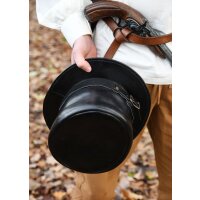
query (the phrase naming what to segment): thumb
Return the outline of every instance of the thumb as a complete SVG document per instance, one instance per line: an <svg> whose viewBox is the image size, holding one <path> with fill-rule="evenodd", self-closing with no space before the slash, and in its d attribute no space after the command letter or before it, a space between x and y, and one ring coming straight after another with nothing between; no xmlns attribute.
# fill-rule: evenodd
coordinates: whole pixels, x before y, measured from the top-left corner
<svg viewBox="0 0 200 200"><path fill-rule="evenodd" d="M92 69L89 63L87 62L82 54L77 52L77 53L74 54L74 60L78 67L82 69L87 72L91 72Z"/></svg>

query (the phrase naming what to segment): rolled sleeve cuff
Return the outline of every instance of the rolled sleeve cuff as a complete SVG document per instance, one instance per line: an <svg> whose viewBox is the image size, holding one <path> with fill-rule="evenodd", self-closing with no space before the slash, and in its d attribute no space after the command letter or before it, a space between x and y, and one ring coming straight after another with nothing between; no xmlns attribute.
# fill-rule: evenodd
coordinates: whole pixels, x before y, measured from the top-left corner
<svg viewBox="0 0 200 200"><path fill-rule="evenodd" d="M86 19L83 13L75 13L71 15L63 22L63 23L61 27L61 31L71 47L73 47L73 45L76 39L83 35L92 35L92 31L89 23Z"/></svg>

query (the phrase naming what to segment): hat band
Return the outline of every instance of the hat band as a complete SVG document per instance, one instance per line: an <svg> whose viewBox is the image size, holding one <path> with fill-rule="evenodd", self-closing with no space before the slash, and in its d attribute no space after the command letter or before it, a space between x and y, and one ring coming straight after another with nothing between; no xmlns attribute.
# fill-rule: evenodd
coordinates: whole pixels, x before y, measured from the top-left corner
<svg viewBox="0 0 200 200"><path fill-rule="evenodd" d="M113 81L108 80L103 78L91 78L79 82L73 86L70 90L65 96L59 108L59 112L61 110L71 96L85 88L100 87L104 88L113 92L117 94L124 99L126 103L130 110L132 117L132 123L134 120L134 114L136 109L139 116L140 121L141 120L140 109L140 102L135 99L132 95L128 95L128 92L119 84Z"/></svg>

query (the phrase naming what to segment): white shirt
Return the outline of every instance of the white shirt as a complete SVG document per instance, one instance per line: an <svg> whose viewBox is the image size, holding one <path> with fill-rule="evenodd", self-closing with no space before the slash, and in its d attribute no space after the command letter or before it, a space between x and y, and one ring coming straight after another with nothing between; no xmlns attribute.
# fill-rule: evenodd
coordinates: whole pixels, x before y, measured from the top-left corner
<svg viewBox="0 0 200 200"><path fill-rule="evenodd" d="M61 31L72 48L72 46L76 39L83 35L89 34L92 35L92 32L90 26L83 13L84 7L92 2L89 0L36 0L37 15L39 23L50 28L56 29ZM172 80L171 72L172 73L171 65L167 59L163 59L155 55L147 46L131 43L122 43L113 58L114 59L124 63L136 71L144 80L147 84L171 84ZM171 0L121 0L119 1L133 7L144 15L149 21L151 26L165 33L171 33ZM97 50L97 57L103 57L114 38L110 29L103 21L99 21L96 27L96 29L93 35ZM166 44L171 50L171 43Z"/></svg>

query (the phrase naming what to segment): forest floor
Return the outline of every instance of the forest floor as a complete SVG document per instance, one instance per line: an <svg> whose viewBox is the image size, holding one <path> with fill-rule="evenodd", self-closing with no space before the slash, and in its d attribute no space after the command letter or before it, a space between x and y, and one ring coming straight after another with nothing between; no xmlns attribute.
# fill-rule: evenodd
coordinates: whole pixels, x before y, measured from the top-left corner
<svg viewBox="0 0 200 200"><path fill-rule="evenodd" d="M49 87L53 81L66 67L70 65L70 56L71 50L66 41L60 32L39 25L37 21L35 10L35 0L30 0L30 71L29 75L30 85L30 149L29 153L30 163L30 179L29 186L30 196L29 200L71 200L71 192L75 185L74 182L74 173L69 169L62 166L53 158L48 149L47 144L47 140L49 131L44 121L42 113L42 106L45 95ZM155 159L152 142L150 138L147 130L146 130L134 153L121 170L119 177L119 182L116 191L116 200L156 200L157 198L158 175L156 169Z"/></svg>

